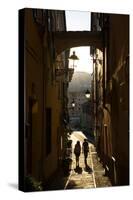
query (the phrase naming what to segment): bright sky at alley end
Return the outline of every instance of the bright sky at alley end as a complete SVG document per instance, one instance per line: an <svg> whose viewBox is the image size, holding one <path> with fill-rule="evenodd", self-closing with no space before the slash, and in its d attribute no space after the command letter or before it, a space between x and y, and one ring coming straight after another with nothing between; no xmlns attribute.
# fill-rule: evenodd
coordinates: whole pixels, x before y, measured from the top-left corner
<svg viewBox="0 0 133 200"><path fill-rule="evenodd" d="M90 12L80 11L66 11L66 17L67 31L89 31L90 29L90 22L91 24L90 17ZM70 56L74 50L76 54L79 58L79 61L77 63L77 68L76 66L75 71L82 71L90 73L92 73L92 58L90 56L90 48L88 47L75 47L70 50ZM71 66L71 63L70 64Z"/></svg>

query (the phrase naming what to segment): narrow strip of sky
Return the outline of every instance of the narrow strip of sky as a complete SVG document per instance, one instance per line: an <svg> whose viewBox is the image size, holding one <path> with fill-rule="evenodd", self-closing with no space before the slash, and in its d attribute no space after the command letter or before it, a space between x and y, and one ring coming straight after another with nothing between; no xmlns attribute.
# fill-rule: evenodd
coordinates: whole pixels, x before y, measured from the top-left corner
<svg viewBox="0 0 133 200"><path fill-rule="evenodd" d="M90 22L91 24L90 17L90 12L80 11L66 11L66 19L67 31L89 31L90 29ZM90 48L88 47L75 47L70 50L70 53L71 55L74 50L79 58L79 59L76 69L75 67L75 71L82 71L90 73L92 73L92 61L90 55Z"/></svg>

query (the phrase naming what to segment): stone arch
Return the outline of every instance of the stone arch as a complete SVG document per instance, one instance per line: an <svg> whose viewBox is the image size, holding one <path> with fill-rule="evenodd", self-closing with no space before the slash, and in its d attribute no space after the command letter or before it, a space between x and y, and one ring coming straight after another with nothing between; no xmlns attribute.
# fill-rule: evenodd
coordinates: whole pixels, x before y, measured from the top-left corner
<svg viewBox="0 0 133 200"><path fill-rule="evenodd" d="M63 51L67 49L69 49L73 47L86 46L93 46L101 50L103 49L103 39L102 32L100 31L92 32L94 31L63 31L59 32L55 32L53 33L54 41L55 50L57 55L61 53Z"/></svg>

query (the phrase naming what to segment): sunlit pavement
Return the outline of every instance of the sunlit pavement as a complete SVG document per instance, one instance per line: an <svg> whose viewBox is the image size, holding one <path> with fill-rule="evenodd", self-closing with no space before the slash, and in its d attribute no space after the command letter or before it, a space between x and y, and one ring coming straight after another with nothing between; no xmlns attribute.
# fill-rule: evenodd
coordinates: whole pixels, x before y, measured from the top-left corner
<svg viewBox="0 0 133 200"><path fill-rule="evenodd" d="M109 177L104 176L105 173L101 163L98 160L97 154L95 150L95 148L93 144L89 143L89 152L87 162L88 165L87 170L84 162L84 156L82 152L81 151L79 169L77 170L75 169L76 165L74 152L72 155L72 160L73 160L71 173L67 182L65 186L66 189L74 189L87 188L106 187L111 186L111 184L108 178ZM71 136L72 142L73 140L72 147L73 148L78 139L79 140L81 144L81 147L83 142L86 137L82 132L73 132L73 134Z"/></svg>
<svg viewBox="0 0 133 200"><path fill-rule="evenodd" d="M85 164L84 163L84 156L82 152L81 152L79 160L79 167L80 168L76 169L76 165L75 156L73 152L74 146L79 139L81 145L81 147L83 142L86 137L82 132L73 132L71 135L70 139L72 140L72 161L73 159L71 170L69 175L66 179L66 177L59 177L54 181L53 181L52 185L53 186L48 189L54 190L55 189L83 189L92 188L103 187L107 187L111 186L111 183L108 177L103 174L105 174L104 169L98 159L97 154L95 150L95 148L93 144L89 143L89 152L87 160L88 167L86 168Z"/></svg>

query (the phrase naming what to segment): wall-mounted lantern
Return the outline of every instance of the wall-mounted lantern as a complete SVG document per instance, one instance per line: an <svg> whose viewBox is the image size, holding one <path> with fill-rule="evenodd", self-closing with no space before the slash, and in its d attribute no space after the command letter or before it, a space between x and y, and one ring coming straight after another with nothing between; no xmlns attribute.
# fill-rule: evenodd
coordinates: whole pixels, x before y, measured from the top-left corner
<svg viewBox="0 0 133 200"><path fill-rule="evenodd" d="M73 51L73 54L67 59L73 60L73 66L72 64L73 69L75 66L76 68L75 61L79 60L79 59L75 53L75 51Z"/></svg>

